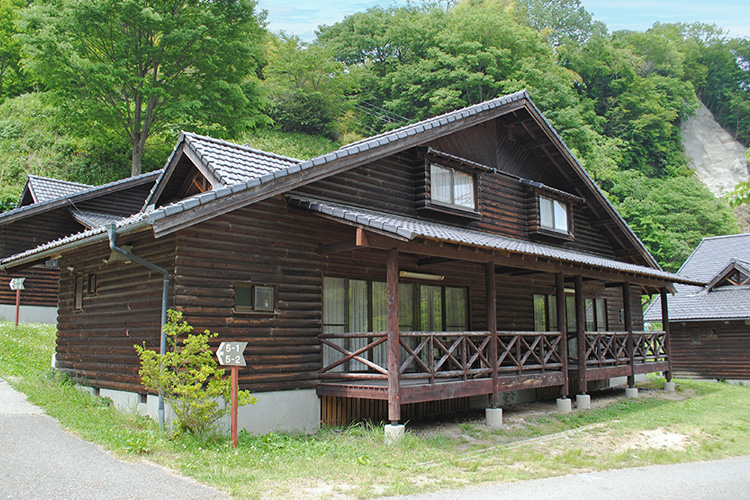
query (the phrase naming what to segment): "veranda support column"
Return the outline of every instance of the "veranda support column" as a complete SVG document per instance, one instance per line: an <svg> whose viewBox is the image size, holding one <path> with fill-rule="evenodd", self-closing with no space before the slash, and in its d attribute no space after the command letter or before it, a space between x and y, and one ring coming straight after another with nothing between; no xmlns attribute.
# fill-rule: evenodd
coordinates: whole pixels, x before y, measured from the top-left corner
<svg viewBox="0 0 750 500"><path fill-rule="evenodd" d="M585 322L585 308L583 293L583 276L577 275L574 280L575 286L575 308L577 341L578 363L578 377L579 389L578 393L583 395L587 393L586 347Z"/></svg>
<svg viewBox="0 0 750 500"><path fill-rule="evenodd" d="M629 358L630 374L627 380L629 388L633 388L635 384L635 350L632 327L632 315L631 302L630 283L626 281L622 284L623 308L623 316L624 328L627 333L627 350Z"/></svg>
<svg viewBox="0 0 750 500"><path fill-rule="evenodd" d="M390 249L387 255L387 339L388 373L388 418L392 425L398 425L401 417L400 409L399 350L399 326L398 295L398 250Z"/></svg>
<svg viewBox="0 0 750 500"><path fill-rule="evenodd" d="M561 335L561 340L560 355L562 359L563 367L564 382L561 388L561 398L566 399L569 393L568 380L568 347L566 311L564 285L564 277L562 273L556 273L555 278L557 321L558 329Z"/></svg>
<svg viewBox="0 0 750 500"><path fill-rule="evenodd" d="M668 366L668 370L665 375L667 382L671 384L672 375L671 334L669 326L669 319L667 297L668 288L662 287L660 291L661 306L663 330L665 333L665 349L667 357Z"/></svg>
<svg viewBox="0 0 750 500"><path fill-rule="evenodd" d="M492 393L490 396L490 405L492 409L497 408L499 401L499 387L497 337L497 319L496 296L495 267L495 263L487 263L485 266L486 288L487 322L487 326L490 336L490 342L489 357L492 364Z"/></svg>

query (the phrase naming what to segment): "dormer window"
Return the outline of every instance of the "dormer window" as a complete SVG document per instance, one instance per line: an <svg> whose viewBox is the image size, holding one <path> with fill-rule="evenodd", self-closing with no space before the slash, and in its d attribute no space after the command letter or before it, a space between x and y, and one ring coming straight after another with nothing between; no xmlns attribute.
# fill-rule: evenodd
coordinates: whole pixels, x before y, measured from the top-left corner
<svg viewBox="0 0 750 500"><path fill-rule="evenodd" d="M539 194L539 203L540 225L542 229L568 234L569 230L568 217L568 204Z"/></svg>
<svg viewBox="0 0 750 500"><path fill-rule="evenodd" d="M476 211L476 190L475 186L476 180L474 175L469 173L439 164L434 162L430 164L431 196L431 201L454 206L463 209L467 209L472 211Z"/></svg>

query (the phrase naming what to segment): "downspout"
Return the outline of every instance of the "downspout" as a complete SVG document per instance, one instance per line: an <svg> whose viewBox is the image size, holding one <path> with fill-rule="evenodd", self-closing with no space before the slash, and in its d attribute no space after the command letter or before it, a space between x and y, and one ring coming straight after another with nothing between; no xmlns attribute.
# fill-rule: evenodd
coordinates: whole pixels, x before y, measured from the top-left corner
<svg viewBox="0 0 750 500"><path fill-rule="evenodd" d="M161 316L160 351L162 355L166 353L166 341L165 326L167 322L168 295L169 287L169 272L162 268L126 250L116 246L116 241L117 237L115 223L110 223L106 225L108 232L110 249L131 261L138 263L163 275L163 286ZM164 426L165 415L164 402L162 391L160 389L158 399L158 420L160 428Z"/></svg>

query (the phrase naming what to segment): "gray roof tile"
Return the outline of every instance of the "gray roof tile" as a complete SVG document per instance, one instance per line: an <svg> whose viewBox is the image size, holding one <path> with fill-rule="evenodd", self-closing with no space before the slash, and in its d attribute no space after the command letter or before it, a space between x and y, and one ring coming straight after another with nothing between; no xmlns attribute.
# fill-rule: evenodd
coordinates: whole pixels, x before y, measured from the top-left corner
<svg viewBox="0 0 750 500"><path fill-rule="evenodd" d="M682 280L679 276L656 269L618 261L598 255L590 254L544 244L516 239L445 224L393 215L319 200L294 196L288 196L289 203L298 207L327 214L340 219L355 222L361 225L390 232L411 239L418 237L499 250L504 250L562 261L592 266L613 271L635 273L647 277L662 279L672 282Z"/></svg>
<svg viewBox="0 0 750 500"><path fill-rule="evenodd" d="M681 320L685 321L711 319L750 319L750 286L718 287L708 292L705 287L677 285L676 294L667 300L670 320ZM740 261L750 261L750 233L734 235L704 238L681 267L677 274L697 281L710 282L730 264L733 259ZM649 321L661 321L661 301L658 297L645 312L645 319Z"/></svg>
<svg viewBox="0 0 750 500"><path fill-rule="evenodd" d="M70 196L92 189L94 186L85 184L77 183L56 179L32 175L28 175L26 187L24 191L29 190L35 203L41 203L47 201Z"/></svg>

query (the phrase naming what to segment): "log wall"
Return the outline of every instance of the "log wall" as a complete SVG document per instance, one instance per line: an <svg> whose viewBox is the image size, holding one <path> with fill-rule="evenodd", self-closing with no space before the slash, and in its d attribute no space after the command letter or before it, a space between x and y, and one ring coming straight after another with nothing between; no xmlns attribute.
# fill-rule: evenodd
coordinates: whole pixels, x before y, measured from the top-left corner
<svg viewBox="0 0 750 500"><path fill-rule="evenodd" d="M744 320L736 321L670 322L673 373L677 377L693 377L698 378L750 380L750 324Z"/></svg>
<svg viewBox="0 0 750 500"><path fill-rule="evenodd" d="M105 242L65 254L60 262L60 289L58 310L57 362L60 369L75 379L96 387L139 392L145 392L138 379L139 360L132 345L145 343L148 347L158 349L159 343L161 311L162 276L138 264L119 261L107 263L110 252ZM166 269L173 269L175 238L170 236L155 241L148 232L121 238L117 241L119 246L133 244L133 253ZM74 310L74 280L76 276L84 276L84 289L81 311ZM88 293L88 280L91 275L97 276L95 293ZM175 296L173 287L169 297Z"/></svg>
<svg viewBox="0 0 750 500"><path fill-rule="evenodd" d="M57 299L59 272L57 268L51 267L46 267L42 264L14 273L10 276L6 275L0 279L0 304L15 305L16 297L16 292L9 289L9 282L15 278L26 278L24 284L25 289L21 291L21 298L20 302L21 306L32 306L57 307Z"/></svg>

